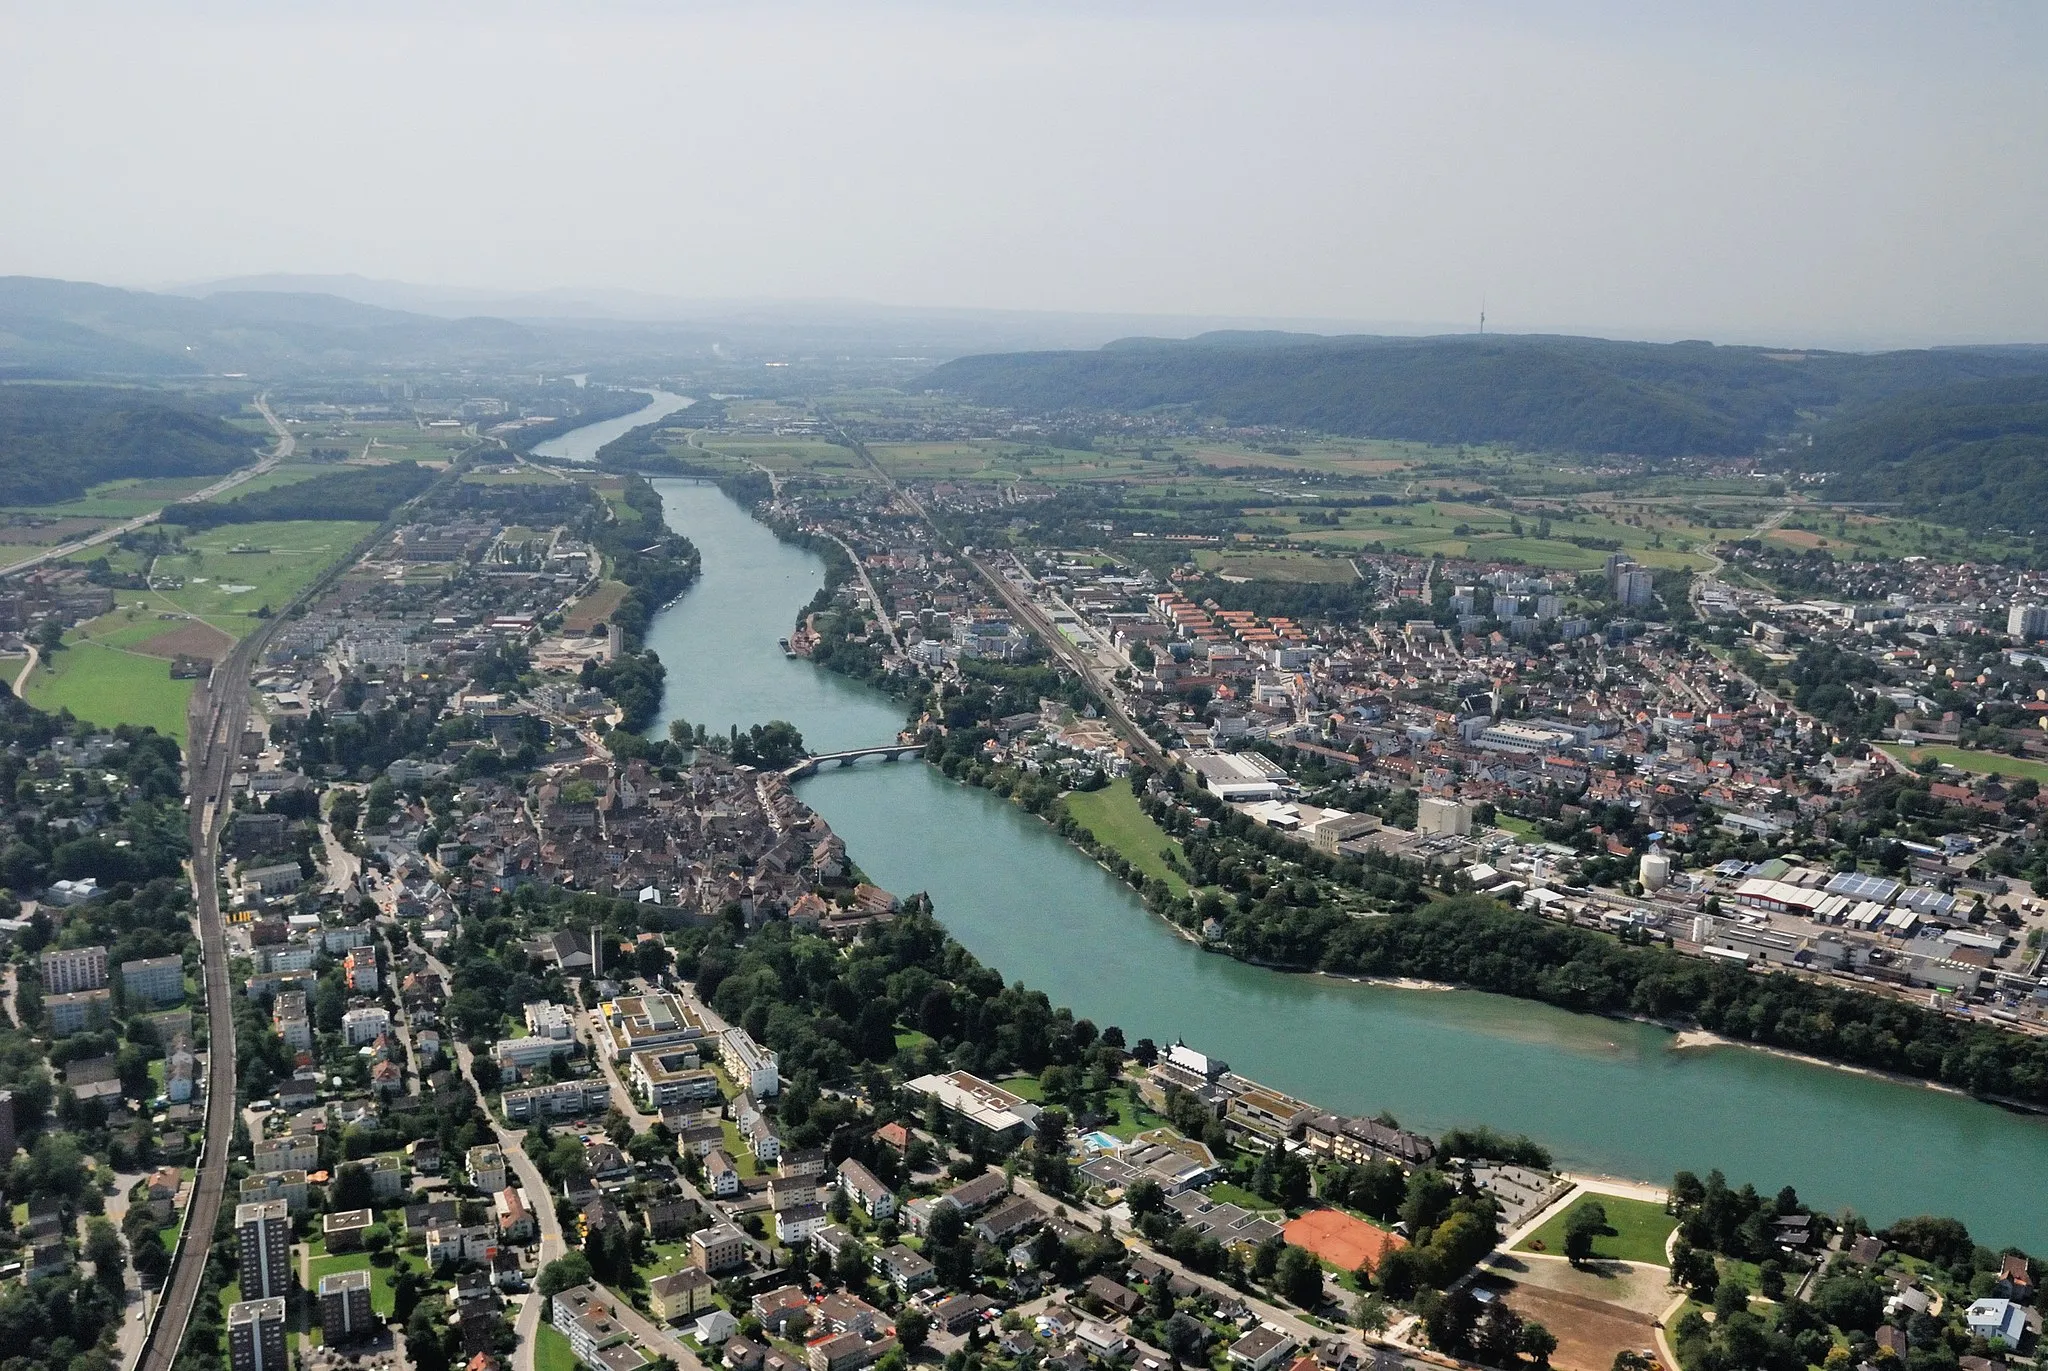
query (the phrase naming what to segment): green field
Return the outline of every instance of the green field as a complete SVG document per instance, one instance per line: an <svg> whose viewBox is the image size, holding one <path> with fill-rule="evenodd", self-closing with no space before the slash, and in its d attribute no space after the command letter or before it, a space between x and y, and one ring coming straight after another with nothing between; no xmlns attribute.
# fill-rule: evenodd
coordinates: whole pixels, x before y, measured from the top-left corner
<svg viewBox="0 0 2048 1371"><path fill-rule="evenodd" d="M238 638L254 629L259 608L280 609L375 527L367 522L294 521L230 525L185 535L186 554L158 557L148 570L152 582L162 588L149 592L149 598L168 608L205 619Z"/></svg>
<svg viewBox="0 0 2048 1371"><path fill-rule="evenodd" d="M1583 1196L1565 1210L1560 1210L1517 1246L1516 1251L1538 1251L1563 1256L1567 1215L1585 1204L1596 1201L1604 1208L1611 1233L1594 1239L1593 1252L1594 1258L1652 1265L1667 1265L1666 1244L1678 1221L1659 1203L1601 1194Z"/></svg>
<svg viewBox="0 0 2048 1371"><path fill-rule="evenodd" d="M1179 859L1182 855L1180 845L1143 812L1127 785L1115 783L1094 792L1072 792L1064 802L1074 819L1089 829L1097 841L1115 850L1148 878L1165 880L1176 896L1187 894L1187 883L1159 856L1162 849L1171 849Z"/></svg>
<svg viewBox="0 0 2048 1371"><path fill-rule="evenodd" d="M1911 747L1901 744L1878 744L1886 753L1910 766L1928 757L1955 768L1980 775L1995 775L2010 779L2029 778L2048 783L2048 763L1996 753L1972 750L1950 745L1926 745Z"/></svg>
<svg viewBox="0 0 2048 1371"><path fill-rule="evenodd" d="M183 742L186 735L186 709L195 681L169 679L170 661L90 641L77 641L43 662L29 681L25 697L36 707L51 711L67 707L75 717L106 727L127 723L150 726Z"/></svg>
<svg viewBox="0 0 2048 1371"><path fill-rule="evenodd" d="M1227 579L1234 577L1255 581L1312 584L1348 584L1359 580L1358 573L1348 558L1316 555L1311 553L1282 551L1255 553L1241 553L1202 548L1195 553L1195 560L1203 570L1217 573Z"/></svg>

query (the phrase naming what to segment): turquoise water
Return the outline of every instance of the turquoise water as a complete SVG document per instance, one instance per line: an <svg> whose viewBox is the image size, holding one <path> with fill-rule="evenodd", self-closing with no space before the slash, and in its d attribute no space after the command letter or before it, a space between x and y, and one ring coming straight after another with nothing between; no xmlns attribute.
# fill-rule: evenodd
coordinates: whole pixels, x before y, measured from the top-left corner
<svg viewBox="0 0 2048 1371"><path fill-rule="evenodd" d="M1476 992L1411 990L1273 972L1202 952L1146 912L1128 889L1017 807L918 764L867 764L822 772L801 788L871 877L900 894L929 891L944 924L982 960L1100 1024L1166 1042L1180 1037L1273 1086L1334 1110L1392 1114L1424 1131L1477 1122L1532 1135L1572 1169L1662 1181L1677 1169L1720 1169L1771 1190L1788 1183L1829 1210L1851 1206L1880 1224L1910 1212L1956 1215L1982 1240L2048 1251L2048 1122L1942 1092L1736 1048L1675 1050L1671 1033ZM713 486L658 480L670 525L697 542L705 561L702 581L657 617L648 638L669 669L664 714L714 728L788 718L820 752L891 740L904 715L898 702L783 655L777 644L822 580L822 562L780 542Z"/></svg>

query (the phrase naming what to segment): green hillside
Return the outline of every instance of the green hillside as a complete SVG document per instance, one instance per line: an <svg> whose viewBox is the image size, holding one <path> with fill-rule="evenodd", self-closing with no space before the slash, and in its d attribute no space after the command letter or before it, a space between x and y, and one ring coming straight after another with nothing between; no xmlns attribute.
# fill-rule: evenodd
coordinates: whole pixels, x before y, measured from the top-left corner
<svg viewBox="0 0 2048 1371"><path fill-rule="evenodd" d="M141 389L16 383L0 385L0 481L14 503L33 504L72 500L100 482L129 477L168 478L224 474L252 462L261 439L171 393Z"/></svg>

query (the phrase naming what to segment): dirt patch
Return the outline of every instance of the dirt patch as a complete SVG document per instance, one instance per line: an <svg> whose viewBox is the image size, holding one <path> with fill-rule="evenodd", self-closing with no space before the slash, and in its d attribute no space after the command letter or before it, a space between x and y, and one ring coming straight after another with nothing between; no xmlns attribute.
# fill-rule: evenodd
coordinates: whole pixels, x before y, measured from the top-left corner
<svg viewBox="0 0 2048 1371"><path fill-rule="evenodd" d="M143 654L166 658L185 656L217 661L226 657L233 648L235 640L225 632L201 621L189 620L179 627L150 639L132 650Z"/></svg>
<svg viewBox="0 0 2048 1371"><path fill-rule="evenodd" d="M1387 1252L1406 1245L1399 1236L1337 1210L1322 1209L1311 1211L1289 1222L1283 1231L1287 1242L1306 1249L1323 1260L1344 1271L1354 1271L1364 1264L1375 1269Z"/></svg>
<svg viewBox="0 0 2048 1371"><path fill-rule="evenodd" d="M1824 535L1809 530L1778 528L1769 531L1766 535L1766 540L1802 550L1818 548L1829 545L1828 540Z"/></svg>
<svg viewBox="0 0 2048 1371"><path fill-rule="evenodd" d="M24 522L0 524L0 543L40 545L55 545L96 532L107 526L109 520L78 517L64 517L33 523Z"/></svg>
<svg viewBox="0 0 2048 1371"><path fill-rule="evenodd" d="M1489 1260L1490 1271L1525 1286L1538 1287L1566 1295L1621 1307L1649 1317L1661 1312L1673 1299L1667 1267L1610 1260L1597 1260L1578 1267L1561 1258L1518 1252Z"/></svg>
<svg viewBox="0 0 2048 1371"><path fill-rule="evenodd" d="M565 634L586 634L598 623L607 621L626 595L627 588L623 583L607 582L600 585L594 592L580 600L565 613L562 628Z"/></svg>
<svg viewBox="0 0 2048 1371"><path fill-rule="evenodd" d="M1649 1316L1615 1305L1562 1292L1489 1279L1487 1284L1504 1291L1508 1305L1526 1318L1542 1323L1558 1340L1558 1348L1549 1360L1558 1371L1610 1371L1617 1353L1628 1350L1655 1352L1654 1322Z"/></svg>

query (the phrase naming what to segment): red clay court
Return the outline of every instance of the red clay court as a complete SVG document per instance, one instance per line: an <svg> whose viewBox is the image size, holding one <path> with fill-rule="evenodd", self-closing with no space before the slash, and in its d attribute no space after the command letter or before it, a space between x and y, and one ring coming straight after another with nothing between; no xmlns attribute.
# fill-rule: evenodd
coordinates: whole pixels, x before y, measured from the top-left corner
<svg viewBox="0 0 2048 1371"><path fill-rule="evenodd" d="M1316 1209L1308 1212L1286 1224L1283 1235L1288 1243L1308 1250L1324 1261L1344 1271L1354 1271L1364 1264L1376 1271L1385 1254L1407 1244L1399 1236L1335 1209Z"/></svg>

